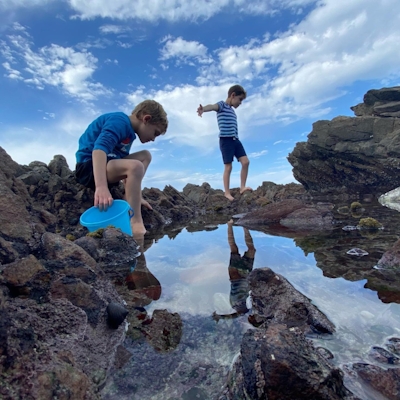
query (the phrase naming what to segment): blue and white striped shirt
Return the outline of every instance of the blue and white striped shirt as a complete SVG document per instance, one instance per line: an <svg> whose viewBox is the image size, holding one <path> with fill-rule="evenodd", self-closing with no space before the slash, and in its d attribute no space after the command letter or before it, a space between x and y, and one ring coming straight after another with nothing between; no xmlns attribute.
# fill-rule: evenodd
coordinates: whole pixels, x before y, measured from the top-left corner
<svg viewBox="0 0 400 400"><path fill-rule="evenodd" d="M223 101L217 103L219 108L217 112L217 117L218 125L220 133L219 132L219 137L233 137L238 138L238 134L237 119L236 114L233 107L232 107Z"/></svg>

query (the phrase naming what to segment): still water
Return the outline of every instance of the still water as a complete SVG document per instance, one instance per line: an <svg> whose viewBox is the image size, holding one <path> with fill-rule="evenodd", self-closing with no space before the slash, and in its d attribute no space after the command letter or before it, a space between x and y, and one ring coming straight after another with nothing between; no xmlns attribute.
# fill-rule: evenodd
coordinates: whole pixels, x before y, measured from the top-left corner
<svg viewBox="0 0 400 400"><path fill-rule="evenodd" d="M230 277L231 247L233 239L242 257L249 246L249 240L243 227L233 226L233 236L228 243L228 224L221 224L202 231L189 232L185 229L171 235L166 235L151 244L130 271L143 283L129 286L120 292L127 301L128 306L136 306L136 313L142 325L130 322L125 343L124 363L112 370L102 393L103 399L214 399L218 397L232 363L239 352L242 334L249 329L255 329L247 320L249 313L236 317L233 308ZM317 344L330 350L334 355L334 363L339 366L354 362L364 362L373 363L368 354L371 347L384 345L386 339L393 336L400 337L400 304L381 301L376 291L365 288L367 280L358 278L359 271L371 270L385 250L383 243L389 247L397 239L396 228L389 228L379 233L379 238L365 237L357 233L343 231L339 225L330 236L313 237L312 242L320 242L314 249L323 246L323 252L304 251L298 244L305 241L256 231L248 231L255 250L253 268L267 267L282 275L298 290L310 299L335 325L337 331L330 340L314 339ZM167 310L167 314L175 317L170 325L157 324L151 329L151 316L157 314L158 310ZM383 219L399 218L396 213L376 205L370 209L374 216L384 213ZM330 262L345 270L342 276L346 276L346 268L353 271L346 279L327 272ZM357 259L345 252L354 247L359 247L369 251L369 255ZM232 316L217 321L213 313ZM141 295L132 300L132 292L139 291ZM157 341L156 335L167 337L165 341ZM247 298L247 306L251 309L251 302ZM350 222L343 220L343 226Z"/></svg>

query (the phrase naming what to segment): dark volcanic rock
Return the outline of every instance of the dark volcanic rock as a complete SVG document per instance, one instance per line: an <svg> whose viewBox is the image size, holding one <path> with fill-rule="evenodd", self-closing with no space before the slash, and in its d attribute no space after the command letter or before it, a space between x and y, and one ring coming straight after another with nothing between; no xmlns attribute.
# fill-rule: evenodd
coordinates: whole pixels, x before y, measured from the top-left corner
<svg viewBox="0 0 400 400"><path fill-rule="evenodd" d="M297 231L301 230L309 232L314 231L328 230L332 229L334 220L331 211L334 205L328 203L312 204L308 204L303 201L296 199L286 199L275 203L271 203L266 205L260 209L247 213L236 222L237 225L241 225L250 228L260 229L260 227L277 227L286 228Z"/></svg>
<svg viewBox="0 0 400 400"><path fill-rule="evenodd" d="M322 120L313 124L313 130L308 136L308 141L297 143L293 151L289 154L288 159L292 165L295 178L304 185L307 190L316 194L341 193L383 193L400 186L400 118L400 87L395 87L378 90L370 91L364 96L364 103L353 108L358 117L337 117L330 121Z"/></svg>
<svg viewBox="0 0 400 400"><path fill-rule="evenodd" d="M283 276L276 274L269 268L257 268L251 272L248 279L250 284L253 309L258 315L264 316L267 320L266 324L272 322L285 324L289 328L295 327L304 333L316 332L323 333L333 333L335 328L325 315L314 306L308 298L296 290Z"/></svg>
<svg viewBox="0 0 400 400"><path fill-rule="evenodd" d="M343 374L339 369L331 367L327 362L304 336L295 328L288 330L286 326L273 323L265 329L247 331L243 338L240 355L231 372L228 383L228 387L223 398L237 400L246 398L253 399L284 400L302 399L325 400L354 399L352 393L343 386Z"/></svg>
<svg viewBox="0 0 400 400"><path fill-rule="evenodd" d="M400 369L396 368L386 369L373 365L358 363L353 364L353 368L357 373L360 378L361 378L375 389L391 400L398 400L400 397Z"/></svg>

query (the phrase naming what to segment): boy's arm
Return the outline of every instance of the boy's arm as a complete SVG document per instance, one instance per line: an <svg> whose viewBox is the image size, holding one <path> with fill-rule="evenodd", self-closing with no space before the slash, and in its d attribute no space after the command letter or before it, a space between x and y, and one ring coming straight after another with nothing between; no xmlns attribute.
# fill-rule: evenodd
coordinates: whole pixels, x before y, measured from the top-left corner
<svg viewBox="0 0 400 400"><path fill-rule="evenodd" d="M100 211L106 211L108 207L112 205L113 199L110 192L108 188L107 175L106 168L107 170L107 157L106 153L102 150L93 150L92 154L93 170L94 177L95 183L94 206L98 206Z"/></svg>
<svg viewBox="0 0 400 400"><path fill-rule="evenodd" d="M200 104L197 110L198 116L202 117L203 112L216 111L220 110L218 104L211 104L204 106L204 107Z"/></svg>

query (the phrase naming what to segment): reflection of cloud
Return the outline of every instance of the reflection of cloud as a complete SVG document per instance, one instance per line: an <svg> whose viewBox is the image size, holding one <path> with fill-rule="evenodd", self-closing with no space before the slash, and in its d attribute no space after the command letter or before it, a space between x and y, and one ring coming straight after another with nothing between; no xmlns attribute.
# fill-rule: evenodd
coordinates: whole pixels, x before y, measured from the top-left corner
<svg viewBox="0 0 400 400"><path fill-rule="evenodd" d="M224 267L226 266L221 263L217 263L210 262L184 270L180 273L180 280L185 283L199 285L206 285L215 280L226 276L226 271Z"/></svg>

